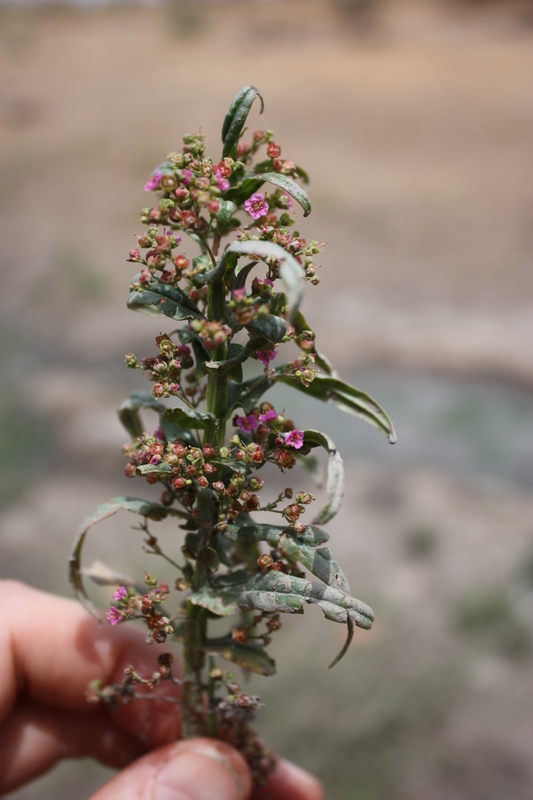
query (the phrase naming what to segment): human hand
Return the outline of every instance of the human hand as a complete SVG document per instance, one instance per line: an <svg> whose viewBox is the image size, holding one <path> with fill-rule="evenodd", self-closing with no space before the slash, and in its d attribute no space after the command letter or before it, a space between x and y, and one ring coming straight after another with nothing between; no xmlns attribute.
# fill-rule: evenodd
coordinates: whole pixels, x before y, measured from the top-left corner
<svg viewBox="0 0 533 800"><path fill-rule="evenodd" d="M121 771L93 796L92 800L286 800L323 800L322 790L314 778L289 762L280 760L267 785L253 790L248 766L242 756L227 744L210 739L196 739L179 742L180 722L176 706L163 700L136 701L113 712L106 707L88 705L84 696L88 683L98 677L107 684L122 680L124 667L130 663L149 674L153 671L153 653L145 645L143 632L128 625L112 630L102 627L75 602L37 591L16 582L4 581L0 583L0 795L12 791L47 771L60 759L90 756ZM168 685L158 688L169 694Z"/></svg>

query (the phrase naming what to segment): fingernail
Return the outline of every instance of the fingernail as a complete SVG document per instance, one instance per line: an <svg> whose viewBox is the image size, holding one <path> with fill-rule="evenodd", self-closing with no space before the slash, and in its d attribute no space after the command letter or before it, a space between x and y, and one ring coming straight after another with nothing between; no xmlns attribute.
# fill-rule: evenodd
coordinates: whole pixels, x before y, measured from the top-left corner
<svg viewBox="0 0 533 800"><path fill-rule="evenodd" d="M209 743L185 742L178 746L176 753L159 773L154 788L154 800L216 800L245 800L249 793L247 768L239 754L218 743Z"/></svg>

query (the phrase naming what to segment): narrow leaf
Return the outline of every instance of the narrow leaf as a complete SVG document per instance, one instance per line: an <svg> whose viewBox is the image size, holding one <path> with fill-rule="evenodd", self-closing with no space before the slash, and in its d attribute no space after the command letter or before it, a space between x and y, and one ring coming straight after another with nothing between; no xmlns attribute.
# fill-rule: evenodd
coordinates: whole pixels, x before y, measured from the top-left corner
<svg viewBox="0 0 533 800"><path fill-rule="evenodd" d="M237 601L238 606L245 610L255 609L270 612L303 613L304 602L318 605L322 610L326 618L337 622L346 623L349 615L358 627L370 630L375 616L370 607L339 589L292 576L273 570L265 574L254 577L245 587Z"/></svg>
<svg viewBox="0 0 533 800"><path fill-rule="evenodd" d="M279 245L273 242L258 240L247 240L230 244L223 253L221 260L211 275L223 269L228 257L232 254L256 256L262 259L275 259L279 264L279 275L284 284L288 304L287 308L288 316L292 320L302 299L303 291L300 281L304 276L304 270L297 260L292 255ZM236 267L235 274L239 275L239 269Z"/></svg>
<svg viewBox="0 0 533 800"><path fill-rule="evenodd" d="M208 654L221 657L255 673L265 676L271 676L275 674L276 670L275 662L266 652L261 645L248 643L242 644L234 642L230 639L223 640L225 641L208 640L206 648Z"/></svg>
<svg viewBox="0 0 533 800"><path fill-rule="evenodd" d="M286 376L281 374L277 377L281 382L324 402L333 402L341 411L360 417L386 434L392 445L398 440L391 420L384 410L367 394L332 376L317 375L311 383L305 388L295 376Z"/></svg>
<svg viewBox="0 0 533 800"><path fill-rule="evenodd" d="M347 580L339 564L332 556L329 550L325 548L314 550L306 544L301 543L288 533L283 533L279 541L279 546L286 555L300 563L313 574L325 583L346 593L350 593L350 588Z"/></svg>
<svg viewBox="0 0 533 800"><path fill-rule="evenodd" d="M255 98L259 96L261 103L261 109L260 113L263 113L264 107L264 101L258 89L253 86L246 86L234 98L227 113L222 126L223 158L230 156L240 137L250 110Z"/></svg>
<svg viewBox="0 0 533 800"><path fill-rule="evenodd" d="M326 435L318 431L310 430L304 431L304 443L312 447L319 446L323 447L328 453L327 479L326 482L326 497L323 506L313 520L312 523L318 525L324 524L333 518L340 508L344 492L345 480L344 466L340 455L331 439Z"/></svg>
<svg viewBox="0 0 533 800"><path fill-rule="evenodd" d="M232 524L223 532L223 536L231 541L246 542L254 542L265 541L272 546L276 546L280 541L280 537L287 531L287 527L265 524L243 525ZM298 535L297 543L301 542L304 545L317 546L328 541L329 536L325 531L318 527L313 525L308 525L303 532Z"/></svg>
<svg viewBox="0 0 533 800"><path fill-rule="evenodd" d="M69 560L69 581L78 599L89 612L101 620L102 615L88 597L83 584L81 569L81 554L86 535L90 528L99 522L112 516L120 510L126 510L153 520L160 520L166 517L169 512L162 506L138 498L118 497L109 502L97 507L94 512L81 523L76 536Z"/></svg>
<svg viewBox="0 0 533 800"><path fill-rule="evenodd" d="M215 421L214 415L210 412L205 413L184 407L182 408L166 408L164 416L167 421L177 424L181 430L186 431L193 429L204 429Z"/></svg>
<svg viewBox="0 0 533 800"><path fill-rule="evenodd" d="M202 319L203 316L194 303L188 297L169 285L158 282L150 284L149 289L130 289L127 305L131 309L154 315L159 313L176 320L181 320L195 318Z"/></svg>
<svg viewBox="0 0 533 800"><path fill-rule="evenodd" d="M160 413L164 411L165 407L155 399L151 393L143 390L139 390L131 393L127 399L120 407L117 412L121 422L124 427L133 438L141 436L144 430L140 416L138 412L142 408L150 408Z"/></svg>
<svg viewBox="0 0 533 800"><path fill-rule="evenodd" d="M270 172L257 176L262 180L272 184L284 190L294 199L300 204L304 211L304 217L307 217L311 212L311 202L306 192L290 177L276 172Z"/></svg>

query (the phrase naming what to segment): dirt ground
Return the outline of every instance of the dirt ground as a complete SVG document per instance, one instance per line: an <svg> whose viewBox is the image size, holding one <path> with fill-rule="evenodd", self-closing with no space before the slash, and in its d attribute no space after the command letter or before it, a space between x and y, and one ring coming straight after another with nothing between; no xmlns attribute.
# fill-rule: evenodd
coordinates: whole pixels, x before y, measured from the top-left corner
<svg viewBox="0 0 533 800"><path fill-rule="evenodd" d="M284 153L311 172L312 215L299 226L303 236L327 240L319 288L308 287L303 308L324 351L334 357L341 373L381 399L396 422L400 440L393 450L363 424L287 396L296 413L341 441L349 478L343 513L331 525L332 546L358 595L378 612L375 630L360 635L347 659L328 674L324 652L337 648L343 631L311 613L285 624L277 648L279 676L253 686L267 703L258 725L282 752L319 772L333 800L529 800L533 794L533 698L530 690L533 665L533 407L532 219L533 35L527 3L450 4L382 1L373 14L355 13L350 3L294 0L282 3L179 4L155 8L0 10L1 101L0 446L0 574L68 594L65 567L71 540L80 519L102 500L132 489L122 477L121 433L113 411L139 382L123 365L124 351L145 355L159 326L124 309L131 268L124 260L140 229L137 213L147 200L141 188L155 165L201 124L210 150L219 153L221 120L236 90L252 82L266 98L265 124L275 130ZM11 797L21 800L60 796L83 798L108 774L89 765L67 765ZM127 520L96 534L92 552L121 570L144 568L141 551L126 548Z"/></svg>

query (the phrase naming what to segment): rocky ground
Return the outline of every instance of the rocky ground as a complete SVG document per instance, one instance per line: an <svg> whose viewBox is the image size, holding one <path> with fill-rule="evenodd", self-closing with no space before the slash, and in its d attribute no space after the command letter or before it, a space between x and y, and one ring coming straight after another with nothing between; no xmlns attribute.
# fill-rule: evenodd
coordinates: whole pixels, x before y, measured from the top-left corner
<svg viewBox="0 0 533 800"><path fill-rule="evenodd" d="M254 686L267 702L258 724L281 751L318 771L334 800L482 800L531 798L533 605L533 460L531 264L533 36L521 3L450 9L443 4L385 3L364 22L346 7L316 1L220 6L182 4L151 10L1 12L4 79L0 110L3 145L1 196L2 209L0 459L0 574L68 594L65 566L73 531L95 504L131 488L122 477L121 434L113 410L139 381L123 365L123 352L147 353L158 326L125 310L124 300L131 271L123 259L135 241L145 179L164 154L177 146L182 134L202 125L212 150L218 148L220 121L234 92L249 82L259 86L266 100L266 124L275 130L286 154L311 171L313 215L300 226L303 235L328 241L319 289L308 288L304 308L324 351L335 356L340 372L381 399L396 422L400 441L393 449L374 431L332 410L285 396L299 419L326 429L343 448L348 474L346 503L331 528L332 545L355 591L377 611L375 630L359 635L349 656L330 674L325 667L343 632L310 610L303 619L287 620L276 646L279 676ZM67 795L82 798L107 774L88 765L60 767L53 775L11 796L20 800ZM123 519L95 534L91 553L124 570L143 568L142 554Z"/></svg>

